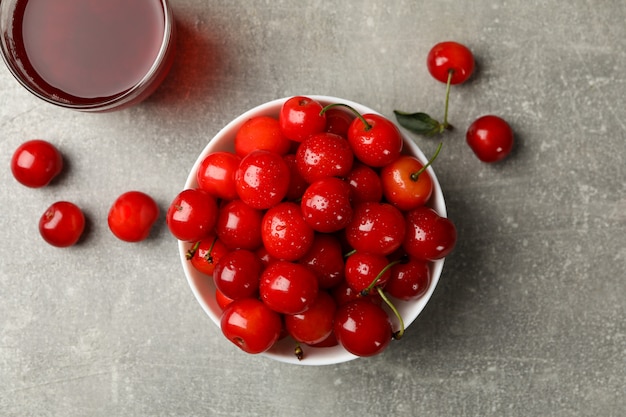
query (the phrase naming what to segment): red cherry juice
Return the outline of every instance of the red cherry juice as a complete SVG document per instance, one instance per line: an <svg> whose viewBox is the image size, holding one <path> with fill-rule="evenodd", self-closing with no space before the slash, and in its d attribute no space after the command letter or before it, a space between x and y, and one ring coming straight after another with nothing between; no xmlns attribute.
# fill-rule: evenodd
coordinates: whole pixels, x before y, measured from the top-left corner
<svg viewBox="0 0 626 417"><path fill-rule="evenodd" d="M17 0L14 13L12 36L14 44L13 52L15 60L20 62L23 69L32 80L32 87L41 94L69 104L84 105L99 103L122 95L141 82L155 62L163 45L166 19L162 0Z"/></svg>

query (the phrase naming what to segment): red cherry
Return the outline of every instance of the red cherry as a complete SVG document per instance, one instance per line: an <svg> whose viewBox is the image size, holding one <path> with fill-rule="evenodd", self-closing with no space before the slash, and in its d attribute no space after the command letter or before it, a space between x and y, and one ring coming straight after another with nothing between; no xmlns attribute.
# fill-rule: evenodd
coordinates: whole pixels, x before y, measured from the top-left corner
<svg viewBox="0 0 626 417"><path fill-rule="evenodd" d="M262 220L261 230L263 243L269 254L274 258L291 261L296 260L305 254L310 248L313 242L314 236L314 231L304 220L300 206L295 203L289 202L283 202L267 210Z"/></svg>
<svg viewBox="0 0 626 417"><path fill-rule="evenodd" d="M260 261L261 261L264 268L277 261L279 260L277 259L271 255L269 253L265 247L265 246L261 245L255 252Z"/></svg>
<svg viewBox="0 0 626 417"><path fill-rule="evenodd" d="M48 185L62 170L64 165L62 156L56 147L47 141L37 139L26 142L19 146L14 153L11 160L11 171L16 180L27 187L38 188Z"/></svg>
<svg viewBox="0 0 626 417"><path fill-rule="evenodd" d="M348 174L352 168L354 156L350 145L347 140L340 136L330 133L320 133L310 136L302 142L296 151L296 162L302 176L306 181L310 183L323 178L331 176L342 177Z"/></svg>
<svg viewBox="0 0 626 417"><path fill-rule="evenodd" d="M304 193L301 202L301 206L302 214L307 224L316 231L326 233L330 233L338 231L344 228L350 222L352 215L352 206L350 200L350 186L344 181L335 177L325 177L311 184Z"/></svg>
<svg viewBox="0 0 626 417"><path fill-rule="evenodd" d="M398 299L406 301L416 300L422 297L427 291L430 285L431 278L430 271L429 262L410 257L407 261L396 264L391 267L389 280L385 286L385 292Z"/></svg>
<svg viewBox="0 0 626 417"><path fill-rule="evenodd" d="M316 276L311 270L300 264L284 261L278 261L268 266L261 274L259 289L261 300L273 310L280 313L287 314L297 314L306 310L314 303L319 291Z"/></svg>
<svg viewBox="0 0 626 417"><path fill-rule="evenodd" d="M439 43L432 47L427 56L427 67L431 75L437 80L443 83L447 83L450 71L452 71L452 75L450 81L450 85L459 84L468 80L474 71L475 63L472 52L465 46L459 43L451 41L447 41Z"/></svg>
<svg viewBox="0 0 626 417"><path fill-rule="evenodd" d="M262 150L258 150L250 153L242 159L235 178L236 182L236 191L240 198L247 204L256 209L266 209L275 205L285 197L289 187L289 168L281 155L273 152Z"/></svg>
<svg viewBox="0 0 626 417"><path fill-rule="evenodd" d="M230 249L246 249L253 250L262 245L261 230L261 224L263 215L262 211L251 207L241 200L232 200L224 204L219 210L215 228L216 233L223 244Z"/></svg>
<svg viewBox="0 0 626 417"><path fill-rule="evenodd" d="M60 247L68 247L77 243L82 235L85 227L85 218L83 213L80 208L71 202L63 201L59 201L51 205L44 213L41 217L39 223L39 230L42 237L46 242L53 246Z"/></svg>
<svg viewBox="0 0 626 417"><path fill-rule="evenodd" d="M283 135L278 119L268 116L258 116L250 119L243 123L237 132L235 138L235 153L240 156L243 157L255 150L267 150L282 155L287 154L291 146L291 141Z"/></svg>
<svg viewBox="0 0 626 417"><path fill-rule="evenodd" d="M286 137L297 142L301 142L310 136L324 131L326 124L326 119L325 115L321 114L323 107L319 102L310 98L302 96L298 96L288 99L282 106L279 115L279 122L281 130Z"/></svg>
<svg viewBox="0 0 626 417"><path fill-rule="evenodd" d="M337 307L333 297L324 291L321 291L308 309L301 313L284 316L285 324L285 328L292 337L296 341L308 344L314 344L323 342L329 337L333 330L334 319Z"/></svg>
<svg viewBox="0 0 626 417"><path fill-rule="evenodd" d="M166 223L171 233L178 239L184 241L195 242L200 240L209 235L216 223L218 210L217 203L213 197L205 191L198 189L187 189L180 192L173 200L168 209L166 216Z"/></svg>
<svg viewBox="0 0 626 417"><path fill-rule="evenodd" d="M421 172L424 165L415 157L407 155L403 155L388 165L382 168L380 175L382 185L383 193L387 201L403 211L407 211L419 206L423 205L430 199L433 189L433 182L430 174L426 171Z"/></svg>
<svg viewBox="0 0 626 417"><path fill-rule="evenodd" d="M411 113L397 110L394 111L396 118L400 125L414 133L427 135L430 136L440 134L453 127L448 122L448 114L450 90L451 84L459 84L468 80L473 73L475 64L473 55L469 49L463 45L456 42L449 41L437 44L429 51L426 62L430 74L437 80L446 84L445 104L443 121L441 122L422 112L415 112Z"/></svg>
<svg viewBox="0 0 626 417"><path fill-rule="evenodd" d="M354 115L342 109L338 108L332 108L325 111L326 118L326 127L325 131L331 133L339 135L347 139L347 134L349 127L354 119Z"/></svg>
<svg viewBox="0 0 626 417"><path fill-rule="evenodd" d="M385 256L359 252L357 251L347 258L345 264L345 277L346 281L351 288L357 292L361 292L373 284L378 287L384 287L391 275L389 270L384 269L391 263Z"/></svg>
<svg viewBox="0 0 626 417"><path fill-rule="evenodd" d="M407 230L406 237L403 243L403 249L411 256L423 260L435 260L443 258L449 254L455 246L457 238L457 233L455 225L447 218L441 216L434 210L426 206L422 206L406 213L406 224Z"/></svg>
<svg viewBox="0 0 626 417"><path fill-rule="evenodd" d="M223 312L234 300L231 299L227 297L218 289L216 289L215 294L216 301L218 305L222 311Z"/></svg>
<svg viewBox="0 0 626 417"><path fill-rule="evenodd" d="M373 167L382 167L392 162L400 155L403 145L403 140L400 132L394 123L385 117L377 114L364 114L362 118L358 117L351 123L348 133L348 140L357 159L366 164Z"/></svg>
<svg viewBox="0 0 626 417"><path fill-rule="evenodd" d="M271 348L278 339L282 330L282 321L280 315L273 311L262 302L253 298L245 298L231 302L221 315L220 326L224 336L238 347L247 353L256 354L264 352Z"/></svg>
<svg viewBox="0 0 626 417"><path fill-rule="evenodd" d="M343 281L345 263L341 244L337 237L328 234L318 233L315 237L311 247L306 254L299 258L298 262L304 265L315 273L317 278L319 287L326 289L334 287Z"/></svg>
<svg viewBox="0 0 626 417"><path fill-rule="evenodd" d="M198 168L196 176L197 178L198 188L205 190L216 198L231 200L237 198L235 183L235 174L242 158L230 152L218 151L208 155L203 159Z"/></svg>
<svg viewBox="0 0 626 417"><path fill-rule="evenodd" d="M348 283L346 280L344 280L330 290L331 295L332 295L338 305L343 305L351 301L358 299L363 299L378 305L382 305L383 301L378 291L371 291L367 294L363 294L359 291L354 290Z"/></svg>
<svg viewBox="0 0 626 417"><path fill-rule="evenodd" d="M364 202L379 202L383 196L383 192L381 180L377 172L367 165L358 162L354 164L353 168L346 177L346 180L350 186L351 190L351 200L354 205Z"/></svg>
<svg viewBox="0 0 626 417"><path fill-rule="evenodd" d="M216 265L223 256L228 253L228 249L217 237L214 233L213 233L197 242L193 246L187 253L186 257L192 264L195 269L206 275L212 276Z"/></svg>
<svg viewBox="0 0 626 417"><path fill-rule="evenodd" d="M139 191L129 191L121 195L115 200L108 213L108 225L112 233L121 240L129 242L138 242L147 238L154 224L157 220L160 212L159 208L155 201L148 195Z"/></svg>
<svg viewBox="0 0 626 417"><path fill-rule="evenodd" d="M285 199L293 201L301 199L302 196L309 184L304 178L301 174L297 163L295 154L290 153L284 156L284 159L288 166L290 171L289 182L289 187Z"/></svg>
<svg viewBox="0 0 626 417"><path fill-rule="evenodd" d="M307 344L312 347L322 348L329 347L333 347L338 345L338 342L333 332L331 332L329 336L324 340L320 342L313 344Z"/></svg>
<svg viewBox="0 0 626 417"><path fill-rule="evenodd" d="M480 160L488 163L500 161L510 154L514 143L514 137L513 132L509 124L503 119L494 115L486 115L475 120L469 127L466 134L466 139L467 143Z"/></svg>
<svg viewBox="0 0 626 417"><path fill-rule="evenodd" d="M357 205L354 209L353 216L351 221L345 229L345 233L347 241L355 250L366 253L372 253L382 255L388 255L392 253L401 246L406 232L404 217L400 210L388 203L367 202Z"/></svg>
<svg viewBox="0 0 626 417"><path fill-rule="evenodd" d="M369 301L360 299L349 302L339 307L335 317L334 330L335 335L340 344L349 352L355 355L364 357L371 356L378 354L385 350L389 345L393 335L391 322L386 312L379 306Z"/></svg>
<svg viewBox="0 0 626 417"><path fill-rule="evenodd" d="M262 270L262 264L256 254L247 250L240 249L228 253L221 257L214 270L213 279L216 287L227 297L235 300L254 296L258 292L260 275Z"/></svg>

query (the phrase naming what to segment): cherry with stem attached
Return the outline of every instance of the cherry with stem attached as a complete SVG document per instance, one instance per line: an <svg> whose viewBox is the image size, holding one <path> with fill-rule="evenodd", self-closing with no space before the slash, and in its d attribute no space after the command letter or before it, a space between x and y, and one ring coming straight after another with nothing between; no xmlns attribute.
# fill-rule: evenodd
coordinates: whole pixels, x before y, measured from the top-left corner
<svg viewBox="0 0 626 417"><path fill-rule="evenodd" d="M428 167L432 165L439 154L442 148L444 142L440 142L438 146L430 160L428 160L426 164L421 168L418 171L411 173L410 177L412 181L418 181L420 175L428 169Z"/></svg>
<svg viewBox="0 0 626 417"><path fill-rule="evenodd" d="M395 265L406 261L402 258L389 263L385 268L383 268L369 286L360 292L360 297L366 297L372 290L376 290L383 301L390 309L397 318L399 323L400 328L392 334L392 339L398 340L402 338L404 334L405 328L404 322L402 316L393 303L385 293L382 287L377 285L380 278L382 276Z"/></svg>
<svg viewBox="0 0 626 417"><path fill-rule="evenodd" d="M402 151L403 143L402 135L396 125L384 116L376 113L361 114L355 109L349 105L342 103L332 103L323 108L320 113L321 116L328 110L338 106L344 107L353 112L356 116L348 128L347 135L347 139L353 151L356 158L360 161L372 167L382 167L390 163L398 157Z"/></svg>
<svg viewBox="0 0 626 417"><path fill-rule="evenodd" d="M438 81L446 84L446 93L444 117L443 122L439 122L423 112L409 113L398 111L394 112L398 121L402 126L415 133L420 134L425 134L430 136L443 133L446 130L452 129L452 127L448 122L448 111L450 88L451 85L461 84L465 82L472 76L475 66L475 62L473 54L469 48L462 44L454 41L444 41L433 46L430 50L427 56L426 62L428 70L432 77Z"/></svg>

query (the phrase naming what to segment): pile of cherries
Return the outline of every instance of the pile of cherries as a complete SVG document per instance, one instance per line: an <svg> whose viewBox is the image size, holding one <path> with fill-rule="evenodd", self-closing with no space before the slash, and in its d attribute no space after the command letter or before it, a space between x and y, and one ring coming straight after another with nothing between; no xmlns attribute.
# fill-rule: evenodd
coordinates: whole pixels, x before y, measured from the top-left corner
<svg viewBox="0 0 626 417"><path fill-rule="evenodd" d="M170 231L179 240L191 242L187 258L195 268L214 281L217 302L222 309L221 330L230 341L249 354L268 351L279 339L290 335L296 342L296 355L303 356L306 346L325 347L340 344L353 355L370 356L382 352L393 338L401 338L405 327L392 300L417 300L429 288L431 263L448 255L456 243L456 228L450 220L441 216L428 205L433 192L433 181L424 164L417 157L403 153L403 137L393 122L378 114L361 114L341 102L325 106L310 97L296 96L285 101L277 117L258 116L248 119L233 138L235 150L210 152L200 163L197 172L197 187L183 190L173 200L166 214L166 221ZM394 329L390 314L396 314L400 329Z"/></svg>
<svg viewBox="0 0 626 417"><path fill-rule="evenodd" d="M393 122L378 114L360 114L345 104L335 103L325 106L309 97L297 96L286 101L277 117L259 116L244 122L234 138L234 152L218 151L205 157L197 171L197 188L182 190L169 205L165 220L171 233L179 240L190 242L188 261L215 283L217 304L222 308L221 329L226 337L247 353L261 353L271 348L278 340L290 335L296 342L295 354L302 358L304 345L327 348L339 344L356 356L371 356L382 352L392 340L401 338L405 327L393 300L409 301L421 298L430 286L431 263L450 254L457 241L455 225L429 206L434 184L427 170L442 146L427 163L403 152L403 138ZM427 67L433 77L447 85L443 123L424 113L394 112L400 125L418 134L435 135L452 128L447 119L450 86L468 81L474 70L474 57L468 48L454 41L436 44L427 55ZM159 207L149 195L136 190L122 193L111 205L107 219L111 232L122 241L137 242L146 239L159 215ZM46 186L63 171L63 157L55 146L40 139L23 142L11 159L12 174L22 184L35 189ZM507 122L494 114L477 118L466 131L466 142L482 162L495 162L504 159L513 149L513 133ZM85 215L75 203L57 200L40 216L39 229L44 240L54 246L65 247L78 243L85 228ZM396 316L399 329L393 329L390 313Z"/></svg>

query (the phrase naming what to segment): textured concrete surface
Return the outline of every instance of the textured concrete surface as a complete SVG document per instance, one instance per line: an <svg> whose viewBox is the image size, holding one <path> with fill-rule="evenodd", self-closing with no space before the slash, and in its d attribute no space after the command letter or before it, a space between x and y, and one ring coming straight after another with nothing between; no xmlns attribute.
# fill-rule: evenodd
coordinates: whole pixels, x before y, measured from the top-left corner
<svg viewBox="0 0 626 417"><path fill-rule="evenodd" d="M360 416L623 416L626 411L626 163L626 4L623 0L585 1L364 1L360 2L172 0L179 24L178 58L169 78L148 101L122 112L94 115L66 111L37 101L18 85L3 66L0 72L0 416L267 416L317 415ZM450 106L451 122L459 128L448 135L436 167L460 239L430 304L401 342L395 343L381 356L329 367L298 367L240 353L224 340L195 301L180 268L175 241L162 224L145 243L130 245L116 240L106 227L106 213L115 196L132 188L151 193L164 209L181 187L199 151L222 126L246 109L275 98L297 94L329 94L357 101L391 116L393 109L420 110L441 116L444 88L427 74L424 62L429 47L447 38L466 43L477 56L478 70L470 83L453 88ZM70 167L55 185L38 191L24 188L11 177L9 157L21 142L38 136L59 145ZM494 112L511 121L518 143L509 160L493 166L480 163L464 144L464 129L476 116ZM49 203L66 198L82 206L89 219L88 234L79 246L62 250L48 246L38 237L37 220ZM427 154L435 150L436 140L415 138Z"/></svg>

